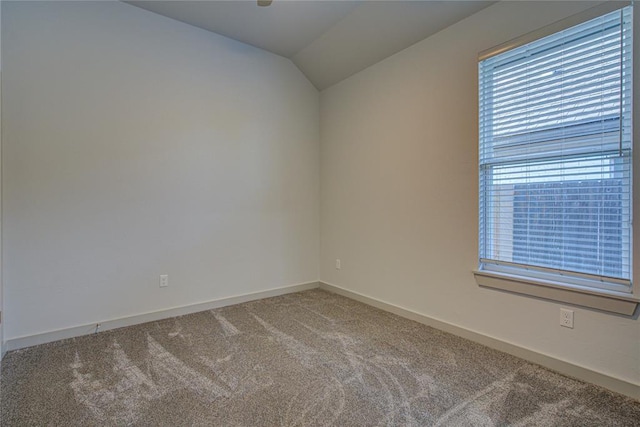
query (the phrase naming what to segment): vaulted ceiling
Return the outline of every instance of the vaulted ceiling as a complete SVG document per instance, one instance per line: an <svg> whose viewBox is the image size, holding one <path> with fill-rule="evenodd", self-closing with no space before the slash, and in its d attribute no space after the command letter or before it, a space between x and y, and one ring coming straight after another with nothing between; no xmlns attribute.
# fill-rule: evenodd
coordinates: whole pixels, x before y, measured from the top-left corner
<svg viewBox="0 0 640 427"><path fill-rule="evenodd" d="M318 89L322 90L490 5L494 1L407 1L403 0L383 1L352 1L274 0L270 7L261 7L253 0L236 0L232 1L127 1L127 3L243 42L291 59Z"/></svg>

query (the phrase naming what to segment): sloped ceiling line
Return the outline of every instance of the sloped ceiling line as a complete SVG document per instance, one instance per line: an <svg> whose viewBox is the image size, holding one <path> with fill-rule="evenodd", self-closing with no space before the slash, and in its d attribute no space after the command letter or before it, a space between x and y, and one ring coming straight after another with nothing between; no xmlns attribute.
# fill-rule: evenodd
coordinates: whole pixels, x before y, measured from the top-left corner
<svg viewBox="0 0 640 427"><path fill-rule="evenodd" d="M124 2L176 20L217 33L291 59L318 90L322 90L475 13L493 3L495 1L352 1L274 0L270 7L259 7L255 1L136 1Z"/></svg>

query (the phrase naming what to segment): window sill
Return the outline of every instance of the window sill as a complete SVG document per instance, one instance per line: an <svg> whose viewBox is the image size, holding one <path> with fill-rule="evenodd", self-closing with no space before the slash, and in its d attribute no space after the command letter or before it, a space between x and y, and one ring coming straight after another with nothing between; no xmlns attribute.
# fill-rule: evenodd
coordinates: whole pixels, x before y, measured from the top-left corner
<svg viewBox="0 0 640 427"><path fill-rule="evenodd" d="M533 279L526 277L502 273L483 271L474 271L475 280L479 286L507 291L575 305L587 307L628 316L632 316L640 302L640 300L629 295L613 291L604 291L594 290L578 287L570 287L555 282Z"/></svg>

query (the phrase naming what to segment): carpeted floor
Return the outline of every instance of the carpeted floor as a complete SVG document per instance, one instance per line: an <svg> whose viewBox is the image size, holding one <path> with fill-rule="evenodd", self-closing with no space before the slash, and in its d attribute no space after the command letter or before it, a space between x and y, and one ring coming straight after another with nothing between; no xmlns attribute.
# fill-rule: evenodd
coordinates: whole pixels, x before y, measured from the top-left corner
<svg viewBox="0 0 640 427"><path fill-rule="evenodd" d="M516 358L325 291L312 290L47 344L8 353L2 363L1 406L1 426L88 426L127 425L154 426L280 426L333 425L337 426L414 425L465 426L640 426L640 403L597 387L567 378Z"/></svg>

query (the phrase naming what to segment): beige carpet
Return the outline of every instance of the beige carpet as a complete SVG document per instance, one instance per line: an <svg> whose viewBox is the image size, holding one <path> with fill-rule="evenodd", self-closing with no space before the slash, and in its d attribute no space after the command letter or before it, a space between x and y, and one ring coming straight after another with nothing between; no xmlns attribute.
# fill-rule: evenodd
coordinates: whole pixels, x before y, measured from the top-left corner
<svg viewBox="0 0 640 427"><path fill-rule="evenodd" d="M640 426L640 403L605 390L558 375L524 361L425 326L321 290L312 290L38 346L9 353L2 362L1 407L1 426L84 426L133 425L148 426L217 425L221 426L388 425L493 426Z"/></svg>

